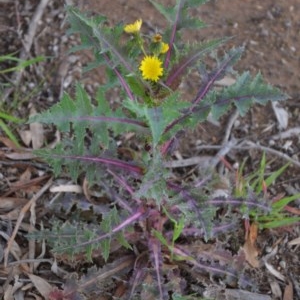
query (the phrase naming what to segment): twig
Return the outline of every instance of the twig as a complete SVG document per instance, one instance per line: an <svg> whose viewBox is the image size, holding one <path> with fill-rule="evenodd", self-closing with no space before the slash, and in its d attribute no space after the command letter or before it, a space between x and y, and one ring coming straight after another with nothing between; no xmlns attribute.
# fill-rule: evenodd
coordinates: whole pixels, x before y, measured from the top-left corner
<svg viewBox="0 0 300 300"><path fill-rule="evenodd" d="M49 262L47 263L53 264L54 260L52 259L23 259L21 260L8 263L8 266L12 266L28 263L34 263L38 262L40 263L45 262Z"/></svg>
<svg viewBox="0 0 300 300"><path fill-rule="evenodd" d="M240 115L237 109L235 109L235 110L231 115L228 121L226 126L225 133L224 137L222 141L223 149L220 149L220 150L215 157L214 162L213 160L214 164L213 167L215 167L220 160L220 157L224 157L237 142L235 139L232 139L232 141L228 143L234 123ZM221 164L218 171L220 175L224 173L224 164Z"/></svg>
<svg viewBox="0 0 300 300"><path fill-rule="evenodd" d="M33 197L32 198L21 210L13 232L7 244L7 246L4 252L4 266L7 267L8 263L8 256L9 254L15 238L17 234L19 228L24 217L26 213L37 200L41 197L44 192L46 192L51 185L52 183L52 179L51 177L44 187Z"/></svg>
<svg viewBox="0 0 300 300"><path fill-rule="evenodd" d="M209 146L199 147L208 149L211 148L216 149L220 149L216 155L214 156L202 155L204 156L197 156L186 159L171 161L164 163L165 168L175 168L186 167L194 165L199 165L203 168L215 168L218 163L220 162L221 158L225 156L232 149L237 147L235 146L237 142L238 141L234 139L223 145L214 147L215 146Z"/></svg>
<svg viewBox="0 0 300 300"><path fill-rule="evenodd" d="M281 152L271 148L264 146L258 145L253 142L249 141L244 141L238 145L232 147L232 149L240 150L244 150L257 149L259 150L268 152L277 156L290 162L295 165L295 166L300 167L300 162L297 161L293 159L287 155ZM221 145L204 145L206 146L201 146L197 148L198 150L207 149L220 149L224 147ZM244 142L245 143L249 144L249 146L243 146Z"/></svg>
<svg viewBox="0 0 300 300"><path fill-rule="evenodd" d="M197 156L186 159L170 161L169 161L163 164L167 168L174 168L187 167L193 165L198 165L198 164L209 167L208 166L210 165L210 162L213 158L213 156L209 156L208 155L204 156Z"/></svg>
<svg viewBox="0 0 300 300"><path fill-rule="evenodd" d="M24 42L24 46L26 53L24 53L24 49L21 53L21 57L22 55L28 55L29 52L32 46L33 40L36 33L37 27L40 20L46 7L48 4L49 0L41 0L39 4L36 9L34 14L29 25L28 31L26 35L26 39Z"/></svg>
<svg viewBox="0 0 300 300"><path fill-rule="evenodd" d="M0 160L0 164L6 166L23 166L34 167L38 169L43 169L41 170L49 171L51 170L49 166L43 163L38 163L30 161L19 160L11 161Z"/></svg>
<svg viewBox="0 0 300 300"><path fill-rule="evenodd" d="M29 229L28 233L32 233L35 229L36 219L36 210L35 212L36 205L36 201L32 202L32 203L30 207L30 222ZM29 249L28 253L28 257L29 259L33 259L35 258L35 254L36 244L35 240L31 239L30 239L28 243ZM30 272L33 273L34 269L34 264L30 264Z"/></svg>
<svg viewBox="0 0 300 300"><path fill-rule="evenodd" d="M216 155L214 156L205 155L201 156L197 156L185 159L170 161L163 164L167 168L175 168L186 167L194 165L199 165L204 168L214 168L220 162L221 158L225 156L232 149L236 147L237 140L233 139L232 140L228 142L223 145L214 147L212 146L203 146L206 148L215 147L213 148L216 149L220 149ZM199 147L202 148L204 147Z"/></svg>
<svg viewBox="0 0 300 300"><path fill-rule="evenodd" d="M236 109L232 115L230 117L227 123L227 124L224 137L222 143L222 145L226 144L228 142L231 132L233 126L235 122L239 116L239 113L237 109Z"/></svg>
<svg viewBox="0 0 300 300"><path fill-rule="evenodd" d="M233 138L233 139L226 143L222 145L222 146L218 152L211 161L211 167L214 168L218 164L222 157L223 157L228 153L230 152L232 148L234 148L237 143L237 140ZM222 173L222 170L219 170L220 173Z"/></svg>
<svg viewBox="0 0 300 300"><path fill-rule="evenodd" d="M46 7L47 7L48 3L51 0L41 0L39 4L36 9L34 14L29 25L28 30L26 34L26 38L23 42L23 47L24 47L20 53L19 59L24 60L28 58L30 50L32 46L34 37L40 20ZM16 86L20 83L21 77L22 79L23 70L17 70L12 76L15 87ZM3 96L4 101L7 97L8 97L13 90L14 89L8 89Z"/></svg>
<svg viewBox="0 0 300 300"><path fill-rule="evenodd" d="M31 283L33 282L29 279L23 278L18 278L17 282L18 280L18 282L27 283ZM55 284L63 285L63 282L60 281L48 280L48 283ZM2 280L3 281L8 279L8 277L2 277L1 275L0 280ZM3 289L3 286L2 287Z"/></svg>
<svg viewBox="0 0 300 300"><path fill-rule="evenodd" d="M288 161L297 166L300 167L300 162L293 159L287 155L281 152L271 148L264 146L258 145L251 141L243 141L251 146L247 147L241 146L240 149L251 149L255 148L261 150L261 151L265 151L273 154Z"/></svg>
<svg viewBox="0 0 300 300"><path fill-rule="evenodd" d="M300 127L293 127L295 128L291 128L283 132L278 133L280 134L274 135L270 138L274 140L282 139L291 138L289 137L300 135Z"/></svg>

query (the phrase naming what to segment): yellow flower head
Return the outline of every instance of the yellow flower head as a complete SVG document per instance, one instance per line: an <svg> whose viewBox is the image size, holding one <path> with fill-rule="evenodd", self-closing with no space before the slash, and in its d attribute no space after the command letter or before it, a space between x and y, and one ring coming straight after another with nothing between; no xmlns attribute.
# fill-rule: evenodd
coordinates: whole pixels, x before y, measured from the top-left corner
<svg viewBox="0 0 300 300"><path fill-rule="evenodd" d="M139 19L134 22L134 23L126 25L124 28L124 30L125 32L130 34L131 33L138 33L140 30L142 23L142 19Z"/></svg>
<svg viewBox="0 0 300 300"><path fill-rule="evenodd" d="M162 61L155 56L145 56L140 65L140 67L139 69L141 70L143 79L157 82L159 79L163 74L163 68L161 67L162 63Z"/></svg>
<svg viewBox="0 0 300 300"><path fill-rule="evenodd" d="M169 49L169 45L166 43L162 42L161 48L161 52L159 53L163 54L166 53Z"/></svg>
<svg viewBox="0 0 300 300"><path fill-rule="evenodd" d="M158 56L158 55L166 53L169 49L169 45L163 42L162 40L162 36L160 34L156 33L156 34L152 36L152 43L150 45L151 49L153 53L154 54Z"/></svg>
<svg viewBox="0 0 300 300"><path fill-rule="evenodd" d="M152 37L152 41L155 43L158 43L162 41L162 36L160 34L156 34Z"/></svg>

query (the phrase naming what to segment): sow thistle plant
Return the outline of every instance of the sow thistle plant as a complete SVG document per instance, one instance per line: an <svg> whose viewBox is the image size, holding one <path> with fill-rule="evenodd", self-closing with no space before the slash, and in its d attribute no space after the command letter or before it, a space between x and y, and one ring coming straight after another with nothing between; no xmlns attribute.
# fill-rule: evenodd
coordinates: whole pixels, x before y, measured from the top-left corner
<svg viewBox="0 0 300 300"><path fill-rule="evenodd" d="M54 124L62 134L62 141L53 149L45 149L38 152L52 167L56 176L69 176L75 181L87 180L91 189L101 189L101 205L81 198L70 201L58 200L54 207L67 213L67 220L53 219L52 228L34 234L34 238L46 238L49 245L57 257L64 258L68 255L70 260L81 261L84 254L89 262L102 255L105 262L103 267L90 269L84 277L67 281L63 290L54 290L51 299L58 299L58 295L67 299L84 299L84 293L108 294L117 283L125 285L121 299L179 299L185 299L187 282L180 272L189 272L192 278L203 271L231 286L253 287L251 280L244 275L245 260L242 252L234 253L228 259L228 251L218 247L209 254L200 251L195 252L197 241L208 241L222 236L226 238L242 224L242 218L250 218L249 211L254 209L262 214L270 211L271 207L262 195L257 195L250 189L242 196L214 197L211 187L215 177L212 169L207 177L199 178L199 182L191 183L178 182L174 177L168 163L186 130L194 128L207 119L209 114L215 119L221 118L234 105L243 117L253 103L263 105L268 102L286 99L286 95L277 89L264 83L260 74L252 77L248 71L239 75L232 69L243 53L242 47L230 50L222 56L216 58L215 67L205 64L205 56L211 53L228 40L223 38L199 43L188 43L181 39L185 29L197 30L205 26L203 22L191 16L189 11L206 1L200 0L177 0L173 6L167 7L160 3L150 1L166 19L168 24L163 32L144 32L142 18L130 24L120 24L108 28L105 16L89 17L72 6L67 8L72 33L79 33L82 43L72 50L93 49L95 60L86 66L86 71L105 64L107 83L99 87L95 96L90 98L82 86L78 84L73 98L66 92L59 102L48 110L34 117L29 121ZM187 101L180 87L181 82L190 80L191 70L199 72L198 90L191 101ZM221 90L215 89L214 83L228 74L237 77L234 84ZM119 101L110 102L110 91L119 87ZM134 136L134 142L125 138L126 132ZM86 220L79 212L91 212ZM238 213L240 207L243 213Z"/></svg>

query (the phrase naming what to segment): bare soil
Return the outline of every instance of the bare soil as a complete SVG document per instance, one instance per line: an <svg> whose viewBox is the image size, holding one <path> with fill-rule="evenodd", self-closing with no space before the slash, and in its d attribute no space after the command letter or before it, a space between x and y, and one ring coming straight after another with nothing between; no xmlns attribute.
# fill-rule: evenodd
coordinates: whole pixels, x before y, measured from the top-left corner
<svg viewBox="0 0 300 300"><path fill-rule="evenodd" d="M269 172L276 170L287 162L288 158L299 163L300 159L300 8L300 0L251 0L212 0L192 12L210 25L199 32L187 32L186 40L202 40L220 37L232 37L223 49L240 46L245 47L244 55L236 67L238 71L248 70L254 74L260 71L269 83L280 88L290 96L289 100L280 104L285 116L277 117L271 104L264 107L253 107L245 117L236 118L230 132L230 137L244 139L257 145L278 151L276 152L266 151L267 159L271 162L268 167ZM35 21L42 1L35 0L17 1L0 0L0 55L15 53L17 57L32 58L41 55L46 56L47 60L25 70L19 78L17 73L5 74L0 77L1 89L0 109L19 117L26 118L35 110L39 111L49 107L58 101L64 90L71 91L75 80L81 80L89 92L93 93L105 80L100 70L82 74L82 66L92 58L90 53L68 53L68 49L78 42L77 38L66 34L67 25L65 15L64 4L74 4L93 13L106 15L112 24L120 22L128 23L142 17L146 31L158 31L166 25L163 17L156 12L151 4L145 0L104 0L44 1L46 5L42 10L42 15ZM59 285L64 282L63 271L51 271L48 263L12 265L5 269L1 254L5 249L8 239L5 234L11 235L22 208L46 183L49 178L47 168L25 158L24 153L13 156L8 155L19 152L0 129L0 220L0 231L4 233L0 242L0 295L6 295L7 299L12 299L8 291L18 290L14 281L15 276L21 277L20 286L24 288L21 299L32 299L42 292L36 290L37 285L32 278L28 279L27 273L33 273L49 281L52 286ZM300 236L299 226L261 231L257 239L260 259L268 257L268 262L285 280L280 278L264 264L259 268L251 271L260 281L258 293L269 296L273 299L300 299L300 266L299 245L291 246L289 242ZM221 145L232 113L218 123L206 122L195 131L187 133L174 159L197 157L203 155L215 155L218 150L202 147L209 145ZM300 164L293 163L270 190L270 197L276 197L281 193L288 195L300 193ZM233 149L224 157L232 166L241 164L248 157L245 171L249 172L258 168L263 148L256 147L246 149ZM17 238L16 255L9 258L11 263L19 259L36 258L42 251L37 253L21 234L28 231L32 221L27 213ZM33 134L28 126L9 125L22 137L22 146L32 149L32 136L26 141L25 133ZM208 294L212 288L218 290L218 285L208 279L197 283ZM184 88L188 94L197 90L197 76L185 83ZM198 173L195 165L179 169L183 178ZM37 224L42 220L46 213L42 205L37 212ZM226 296L223 291L214 299L238 299L233 296ZM41 203L49 202L53 196L50 192L44 194ZM44 129L45 140L52 140L54 133ZM294 205L293 215L299 214L300 198ZM189 285L189 293L197 292L194 282ZM80 274L84 272L84 264L74 270ZM51 258L51 253L44 253L42 258ZM281 124L283 118L289 122L286 127ZM72 266L61 265L61 267L73 271ZM11 65L1 63L0 70ZM288 295L290 284L294 293ZM165 0L169 5L174 1ZM287 156L278 157L280 153ZM220 291L224 288L220 283ZM3 84L9 82L9 86Z"/></svg>

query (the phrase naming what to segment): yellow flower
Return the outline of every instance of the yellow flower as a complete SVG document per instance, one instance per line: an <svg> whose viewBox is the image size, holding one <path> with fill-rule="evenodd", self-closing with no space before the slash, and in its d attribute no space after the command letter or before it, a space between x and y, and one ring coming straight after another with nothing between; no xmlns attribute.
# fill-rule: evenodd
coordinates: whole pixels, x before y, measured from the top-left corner
<svg viewBox="0 0 300 300"><path fill-rule="evenodd" d="M161 67L162 63L162 61L155 56L145 56L140 65L140 67L139 69L141 70L143 79L148 80L154 81L156 82L163 74L163 68Z"/></svg>
<svg viewBox="0 0 300 300"><path fill-rule="evenodd" d="M160 34L156 34L152 37L152 41L155 43L158 43L162 41L162 36Z"/></svg>
<svg viewBox="0 0 300 300"><path fill-rule="evenodd" d="M169 45L163 42L162 40L162 36L160 34L156 33L156 34L152 36L152 41L151 45L150 45L152 49L151 49L154 54L157 55L166 53L169 49Z"/></svg>
<svg viewBox="0 0 300 300"><path fill-rule="evenodd" d="M124 31L127 33L138 33L140 30L142 23L142 19L139 19L134 22L134 23L126 25L124 28Z"/></svg>
<svg viewBox="0 0 300 300"><path fill-rule="evenodd" d="M161 52L159 53L163 54L166 53L169 49L169 45L166 43L162 42L161 47Z"/></svg>

